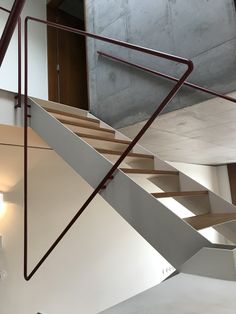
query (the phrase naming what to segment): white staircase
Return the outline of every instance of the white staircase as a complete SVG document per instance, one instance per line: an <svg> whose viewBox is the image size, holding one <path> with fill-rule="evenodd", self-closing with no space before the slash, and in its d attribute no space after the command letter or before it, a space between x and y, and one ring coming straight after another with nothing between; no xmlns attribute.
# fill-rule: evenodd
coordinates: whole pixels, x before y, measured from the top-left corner
<svg viewBox="0 0 236 314"><path fill-rule="evenodd" d="M218 196L141 147L137 146L127 157L105 189L100 190L100 194L118 213L179 271L192 268L185 263L191 259L200 258L198 254L204 247L209 249L207 256L213 252L213 256L221 250L228 253L232 248L221 248L206 239L197 231L211 226L219 231L230 241L235 242L236 226L236 208ZM84 111L51 102L32 99L28 102L31 106L31 114L30 125L70 166L95 189L130 142L126 137ZM229 257L225 267L227 267L227 263L232 266L232 261ZM205 275L204 270L199 269L198 273ZM221 276L220 270L217 276Z"/></svg>

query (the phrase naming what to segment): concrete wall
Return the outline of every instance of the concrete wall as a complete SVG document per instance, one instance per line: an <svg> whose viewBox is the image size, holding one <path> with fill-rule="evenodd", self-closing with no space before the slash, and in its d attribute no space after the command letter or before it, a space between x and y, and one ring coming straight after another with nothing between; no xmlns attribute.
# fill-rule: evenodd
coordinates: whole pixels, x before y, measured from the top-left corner
<svg viewBox="0 0 236 314"><path fill-rule="evenodd" d="M152 0L143 1L139 0L86 0L87 30L114 38L192 59L195 66L195 71L191 76L190 80L201 85L215 89L223 93L235 90L236 84L235 58L236 36L236 23L235 6L233 0L162 0L158 1ZM115 127L122 127L146 119L154 110L173 85L165 80L156 78L147 74L97 56L97 49L113 54L178 77L182 74L183 67L152 57L147 57L139 53L134 53L121 48L108 45L97 41L89 40L88 45L89 82L90 86L90 108L93 113ZM167 111L176 109L203 101L208 96L199 92L192 92L185 88L172 102L168 107Z"/></svg>
<svg viewBox="0 0 236 314"><path fill-rule="evenodd" d="M39 24L36 24L31 22L29 28L29 95L40 98L48 99L48 85L47 62L47 31L46 27ZM18 88L18 52L17 48L18 44L17 35L17 31L15 31L0 71L0 88L8 91L17 92ZM46 19L46 0L27 0L22 15L22 47L24 42L24 18L27 16L34 16L42 19ZM0 11L0 34L2 33L8 16L5 12ZM14 0L0 0L0 5L8 9L11 9ZM22 58L22 73L24 70L24 52ZM21 77L23 78L23 72ZM22 90L24 87L23 83Z"/></svg>

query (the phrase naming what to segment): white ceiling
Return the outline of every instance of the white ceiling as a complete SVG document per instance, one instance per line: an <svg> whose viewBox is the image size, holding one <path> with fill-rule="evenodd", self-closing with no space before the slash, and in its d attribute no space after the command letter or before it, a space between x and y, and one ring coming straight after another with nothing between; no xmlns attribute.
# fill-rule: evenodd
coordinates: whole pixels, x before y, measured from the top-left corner
<svg viewBox="0 0 236 314"><path fill-rule="evenodd" d="M161 115L153 124L141 140L140 144L155 154L160 158L164 160L191 163L210 165L222 164L236 162L236 103L230 102L219 98L216 98L182 109ZM129 137L133 138L143 126L145 122L136 124L119 130ZM236 99L236 92L229 94Z"/></svg>

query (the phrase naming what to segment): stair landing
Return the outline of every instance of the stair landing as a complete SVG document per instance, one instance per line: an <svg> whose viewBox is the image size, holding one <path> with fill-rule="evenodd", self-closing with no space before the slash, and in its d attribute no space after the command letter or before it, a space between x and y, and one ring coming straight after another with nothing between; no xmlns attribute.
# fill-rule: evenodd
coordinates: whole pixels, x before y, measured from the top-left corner
<svg viewBox="0 0 236 314"><path fill-rule="evenodd" d="M236 287L235 282L204 277L194 275L184 274L181 273L157 286L139 294L111 308L99 313L102 314L142 314L146 313L151 314L182 314L186 313L197 314L203 313L212 314L224 313L231 314L235 314L236 304L236 297L235 299Z"/></svg>

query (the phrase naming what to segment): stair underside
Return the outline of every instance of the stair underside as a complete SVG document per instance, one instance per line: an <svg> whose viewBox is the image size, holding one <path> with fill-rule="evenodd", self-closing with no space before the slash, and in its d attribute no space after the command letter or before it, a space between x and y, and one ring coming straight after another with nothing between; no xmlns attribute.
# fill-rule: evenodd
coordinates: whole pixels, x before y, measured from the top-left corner
<svg viewBox="0 0 236 314"><path fill-rule="evenodd" d="M220 224L234 220L236 220L236 214L234 213L228 213L218 214L211 213L207 214L201 215L185 218L184 221L188 223L197 230L200 230L206 228L211 227L215 225Z"/></svg>
<svg viewBox="0 0 236 314"><path fill-rule="evenodd" d="M74 131L74 133L82 138L94 140L104 142L101 146L106 143L129 145L131 141L127 140L115 139L113 136L115 135L115 131L110 129L100 127L99 125L100 121L96 119L90 118L69 113L65 113L59 110L49 109L45 109L51 113L63 115L67 117L79 119L76 121L71 121L67 120L62 117L56 117L59 121L67 126L79 127L84 128L80 131ZM209 213L207 214L199 215L192 217L185 218L184 221L189 224L197 230L203 229L209 227L236 219L236 214L232 213L224 214L215 214ZM155 176L179 176L179 171L173 171L139 168L126 168L122 167L119 169L128 175L140 175L148 177ZM208 195L208 190L202 190L200 191L182 191L164 192L150 193L156 198L167 198L174 197L172 198L185 197L199 197ZM111 155L118 156L122 155L123 151L104 148L96 148L93 142L93 147L100 153L104 155ZM152 155L131 152L126 156L129 157L140 158L150 160L154 160L154 156ZM92 130L103 132L103 134L98 133L87 134L89 130L94 131Z"/></svg>

